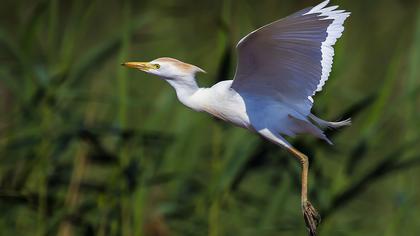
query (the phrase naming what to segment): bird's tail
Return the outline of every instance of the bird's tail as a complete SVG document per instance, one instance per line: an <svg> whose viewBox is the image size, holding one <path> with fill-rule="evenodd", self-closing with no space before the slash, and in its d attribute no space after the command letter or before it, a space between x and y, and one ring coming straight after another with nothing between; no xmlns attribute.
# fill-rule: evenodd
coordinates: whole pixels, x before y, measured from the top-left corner
<svg viewBox="0 0 420 236"><path fill-rule="evenodd" d="M336 129L344 126L348 126L351 125L351 118L346 119L346 120L335 122L331 122L323 120L319 118L312 114L310 114L309 117L311 119L322 128L331 128Z"/></svg>

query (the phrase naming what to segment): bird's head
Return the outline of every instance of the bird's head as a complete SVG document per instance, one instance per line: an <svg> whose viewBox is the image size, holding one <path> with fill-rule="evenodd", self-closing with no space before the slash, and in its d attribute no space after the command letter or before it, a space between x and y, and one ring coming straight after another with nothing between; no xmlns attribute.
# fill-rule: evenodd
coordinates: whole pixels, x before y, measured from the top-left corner
<svg viewBox="0 0 420 236"><path fill-rule="evenodd" d="M172 58L165 57L163 58L159 58L149 62L128 62L122 63L122 65L130 68L134 68L143 71L147 73L156 75L162 78L171 80L174 79L178 79L189 78L193 77L197 72L201 72L205 73L205 71L198 67L194 65L188 64Z"/></svg>

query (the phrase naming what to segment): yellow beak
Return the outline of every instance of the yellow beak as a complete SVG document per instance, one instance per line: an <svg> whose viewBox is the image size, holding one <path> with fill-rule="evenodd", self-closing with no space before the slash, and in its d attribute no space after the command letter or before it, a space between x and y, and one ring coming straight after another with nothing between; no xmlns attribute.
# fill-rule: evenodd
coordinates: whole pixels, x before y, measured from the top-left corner
<svg viewBox="0 0 420 236"><path fill-rule="evenodd" d="M140 69L138 70L147 71L153 69L158 69L158 65L157 64L153 64L148 62L126 62L121 64L121 65L124 66L131 68Z"/></svg>

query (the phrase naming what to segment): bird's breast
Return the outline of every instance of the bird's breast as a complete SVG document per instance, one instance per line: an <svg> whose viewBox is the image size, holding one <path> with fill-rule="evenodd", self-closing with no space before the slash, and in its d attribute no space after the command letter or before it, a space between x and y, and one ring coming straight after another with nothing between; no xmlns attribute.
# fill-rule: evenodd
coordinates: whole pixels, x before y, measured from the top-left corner
<svg viewBox="0 0 420 236"><path fill-rule="evenodd" d="M245 103L239 94L231 90L222 90L214 91L209 90L208 93L202 101L202 110L220 119L241 127L245 128L249 128L250 126L249 118L246 112L246 108Z"/></svg>

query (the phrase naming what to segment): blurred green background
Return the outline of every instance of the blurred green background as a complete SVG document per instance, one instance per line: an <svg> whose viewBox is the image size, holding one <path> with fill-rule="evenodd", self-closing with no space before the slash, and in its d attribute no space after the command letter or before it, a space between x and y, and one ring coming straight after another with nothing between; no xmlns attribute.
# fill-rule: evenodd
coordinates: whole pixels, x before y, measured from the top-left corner
<svg viewBox="0 0 420 236"><path fill-rule="evenodd" d="M300 207L300 168L298 162L284 151L249 132L223 123L203 113L196 113L182 106L168 84L147 74L121 67L120 62L131 60L145 61L164 56L173 57L203 67L209 74L199 74L199 84L209 86L220 80L230 79L234 71L236 42L253 29L299 10L320 3L313 0L189 0L83 1L33 0L2 0L0 11L0 235L143 235L147 236L192 235L224 236L231 235L306 235ZM420 5L418 1L402 0L336 1L331 2L353 13L345 24L346 30L336 46L336 55L332 73L324 91L316 96L314 113L327 120L353 117L353 126L338 131L327 131L335 145L331 146L308 136L291 140L295 146L311 158L310 197L323 216L320 235L420 235L420 20Z"/></svg>

